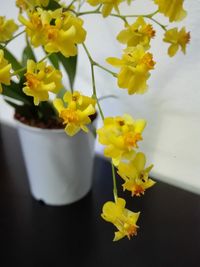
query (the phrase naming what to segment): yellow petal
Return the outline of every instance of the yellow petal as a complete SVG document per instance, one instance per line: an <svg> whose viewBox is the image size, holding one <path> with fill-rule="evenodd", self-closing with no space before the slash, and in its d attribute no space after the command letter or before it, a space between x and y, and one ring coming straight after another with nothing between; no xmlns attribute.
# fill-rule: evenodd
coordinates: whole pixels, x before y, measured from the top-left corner
<svg viewBox="0 0 200 267"><path fill-rule="evenodd" d="M54 107L56 108L59 113L64 109L63 101L60 99L55 99L53 102Z"/></svg>
<svg viewBox="0 0 200 267"><path fill-rule="evenodd" d="M172 44L168 49L168 53L170 57L173 57L177 52L179 47L178 44Z"/></svg>

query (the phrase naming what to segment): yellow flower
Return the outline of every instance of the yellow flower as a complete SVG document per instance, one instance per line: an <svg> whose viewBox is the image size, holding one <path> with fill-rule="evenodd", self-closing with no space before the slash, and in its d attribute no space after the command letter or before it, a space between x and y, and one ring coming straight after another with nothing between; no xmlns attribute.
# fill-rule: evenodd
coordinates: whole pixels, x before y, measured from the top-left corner
<svg viewBox="0 0 200 267"><path fill-rule="evenodd" d="M89 105L92 105L94 108L96 104L96 100L94 98L83 95L80 92L76 91L75 90L72 94L70 91L67 91L64 96L63 99L65 103L66 103L68 107L74 107L74 106L78 109L82 110L86 109Z"/></svg>
<svg viewBox="0 0 200 267"><path fill-rule="evenodd" d="M121 69L118 75L118 86L121 88L127 88L129 94L133 94L135 93L142 94L146 91L148 87L146 82L150 75L149 71L153 69L155 64L151 53L145 53L145 50L143 46L139 45L135 46L137 47L129 47L124 50L124 53L121 59L115 58L108 58L107 61L110 64Z"/></svg>
<svg viewBox="0 0 200 267"><path fill-rule="evenodd" d="M176 21L180 21L180 20L184 19L187 14L187 13L183 8L183 4L184 0L169 0L171 1L163 0L154 0L155 4L157 4L159 9L159 12L163 14L168 17L170 22Z"/></svg>
<svg viewBox="0 0 200 267"><path fill-rule="evenodd" d="M102 9L102 13L103 17L105 17L109 16L113 9L114 8L119 14L119 6L118 8L119 4L124 0L87 0L87 1L90 5L94 6L101 5L99 4L103 5Z"/></svg>
<svg viewBox="0 0 200 267"><path fill-rule="evenodd" d="M6 20L6 18L2 16L0 16L0 42L5 42L9 40L13 37L14 32L17 31L18 27L15 23L13 19Z"/></svg>
<svg viewBox="0 0 200 267"><path fill-rule="evenodd" d="M62 75L60 71L55 69L51 66L47 66L45 62L42 62L36 63L32 60L28 60L27 63L27 71L25 75L26 79L25 86L22 91L27 95L32 96L34 99L34 105L38 105L40 101L47 101L49 98L49 92L58 93L59 91L62 87L61 78L62 80Z"/></svg>
<svg viewBox="0 0 200 267"><path fill-rule="evenodd" d="M20 8L22 10L33 9L38 6L42 6L44 7L48 6L49 2L49 0L28 0L30 1L24 0L16 0L16 6Z"/></svg>
<svg viewBox="0 0 200 267"><path fill-rule="evenodd" d="M45 28L46 35L46 39L45 50L48 52L58 52L60 51L65 57L74 56L77 54L77 44L82 43L84 42L86 35L86 31L82 28L83 23L82 19L74 17L70 12L62 12L62 8L53 12L51 12L51 18L55 21L55 25L51 25L51 21Z"/></svg>
<svg viewBox="0 0 200 267"><path fill-rule="evenodd" d="M184 26L179 32L177 28L175 28L171 29L165 32L165 35L163 41L171 44L169 48L168 47L168 52L169 56L173 57L177 52L179 48L179 46L184 54L186 53L186 45L189 43L190 39L190 33L185 31L187 30L185 28Z"/></svg>
<svg viewBox="0 0 200 267"><path fill-rule="evenodd" d="M117 241L121 239L126 236L127 236L129 240L132 236L137 235L137 230L138 226L136 225L140 212L135 213L125 208L126 202L125 200L121 198L117 198L116 203L111 201L107 202L104 204L101 216L105 221L113 223L114 225L118 230L115 234L113 241Z"/></svg>
<svg viewBox="0 0 200 267"><path fill-rule="evenodd" d="M142 140L142 132L146 125L146 121L142 119L138 120L134 120L130 115L126 114L122 117L109 117L104 119L104 123L103 127L97 130L98 137L100 143L106 146L104 150L104 156L112 158L113 165L117 166L119 163L122 158L130 159L133 157L135 153L134 149L138 147L137 142Z"/></svg>
<svg viewBox="0 0 200 267"><path fill-rule="evenodd" d="M46 11L39 8L37 10L29 13L29 20L26 20L21 14L19 17L20 22L26 26L26 31L31 40L31 42L35 47L43 45L46 51L50 53L56 52L60 52L66 57L75 56L77 53L77 44L84 42L86 35L86 31L82 28L83 22L80 18L76 18L72 13L68 12L63 12L61 8L54 11Z"/></svg>
<svg viewBox="0 0 200 267"><path fill-rule="evenodd" d="M136 195L137 196L141 196L139 195L144 194L145 190L154 185L155 183L153 180L148 178L149 174L149 173L153 167L153 165L148 166L150 167L145 168L146 160L146 158L144 154L140 152L138 152L133 160L129 161L128 163L122 162L119 163L118 168L118 173L125 182L123 185L123 189L131 192L132 196Z"/></svg>
<svg viewBox="0 0 200 267"><path fill-rule="evenodd" d="M43 25L43 23L49 23L44 18L42 22L41 14L39 13L39 9L34 11L27 11L28 19L25 18L20 14L18 18L21 23L25 26L26 26L26 32L29 37L30 37L31 43L34 47L37 47L45 44L45 33L46 35L45 29Z"/></svg>
<svg viewBox="0 0 200 267"><path fill-rule="evenodd" d="M63 119L63 124L66 124L65 130L68 135L71 136L75 135L77 133L82 129L83 131L88 132L88 129L86 125L87 125L92 122L91 121L90 116L96 113L95 108L95 103L91 97L91 101L87 101L87 106L85 102L83 103L85 98L89 98L89 97L81 95L80 93L76 92L73 93L75 94L67 93L64 95L63 100L67 105L66 107L61 99L55 99L53 103L59 114L59 117Z"/></svg>
<svg viewBox="0 0 200 267"><path fill-rule="evenodd" d="M11 69L11 64L9 64L7 60L4 57L4 51L0 49L0 93L2 93L2 87L1 83L5 84L6 85L10 85L10 81L11 75L10 71Z"/></svg>
<svg viewBox="0 0 200 267"><path fill-rule="evenodd" d="M150 40L155 36L155 32L152 27L152 25L148 24L144 21L143 17L139 17L134 24L130 25L126 25L126 28L119 33L117 37L117 40L122 43L125 44L127 44L127 46L136 46L139 44L141 44L145 49L149 49L150 47Z"/></svg>

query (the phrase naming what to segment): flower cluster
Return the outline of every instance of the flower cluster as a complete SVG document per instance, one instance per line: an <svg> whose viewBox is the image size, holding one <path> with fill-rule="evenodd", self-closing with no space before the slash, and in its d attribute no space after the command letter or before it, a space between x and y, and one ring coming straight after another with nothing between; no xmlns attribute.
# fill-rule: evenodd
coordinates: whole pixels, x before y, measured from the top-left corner
<svg viewBox="0 0 200 267"><path fill-rule="evenodd" d="M88 132L88 129L86 125L91 123L91 118L89 117L96 113L95 107L96 103L96 100L90 97L82 95L78 92L70 93L71 92L66 92L63 98L64 102L60 99L58 99L58 98L54 100L54 105L57 110L59 114L59 117L63 119L63 123L66 125L65 129L66 133L70 136L74 136L81 129L86 132Z"/></svg>
<svg viewBox="0 0 200 267"><path fill-rule="evenodd" d="M7 97L7 102L17 107L15 100L21 101L19 110L31 113L34 109L34 115L41 119L52 116L56 117L58 121L62 123L67 135L74 136L81 130L89 133L92 119L96 114L98 109L103 125L96 131L99 143L105 146L104 155L111 160L113 180L114 201L109 201L104 204L101 217L108 222L112 223L117 229L114 238L114 242L126 236L130 238L137 234L137 221L141 212L134 212L126 208L126 201L118 196L116 172L123 183L121 188L130 192L131 197L138 197L144 194L146 190L156 184L149 176L153 165L146 166L146 155L139 150L139 142L143 140L142 134L146 124L146 119L135 119L129 114L120 115L115 117L105 117L99 101L95 79L95 68L100 68L117 78L118 88L127 89L129 95L138 94L144 94L148 88L148 80L156 65L153 55L150 51L153 38L156 38L155 24L164 31L163 41L169 45L168 53L171 58L180 50L185 54L187 45L190 40L190 33L186 31L185 26L178 30L178 27L172 28L162 24L157 18L158 13L168 18L169 23L182 21L187 14L183 6L185 0L152 0L155 6L155 12L146 15L136 14L122 15L120 9L121 2L125 2L131 6L132 0L86 0L91 9L81 11L84 1L74 0L70 4L57 0L16 0L16 5L19 9L18 25L12 20L0 15L0 93ZM123 27L116 36L117 41L124 46L120 57L110 57L105 60L113 67L119 68L118 74L95 61L85 43L87 32L83 25L84 21L81 16L94 14L106 17L113 17L123 22ZM76 72L77 62L78 45L82 45L90 63L92 82L92 92L90 97L74 90L73 86ZM21 62L17 60L7 48L8 43L22 34L25 34L26 44ZM64 68L69 79L70 90L65 89L62 80L63 73L61 72L60 65ZM44 58L37 60L34 49L41 46L45 54ZM15 33L19 28L24 30L16 34ZM54 101L49 97L53 95ZM48 59L51 64L47 63ZM44 107L48 107L48 111Z"/></svg>

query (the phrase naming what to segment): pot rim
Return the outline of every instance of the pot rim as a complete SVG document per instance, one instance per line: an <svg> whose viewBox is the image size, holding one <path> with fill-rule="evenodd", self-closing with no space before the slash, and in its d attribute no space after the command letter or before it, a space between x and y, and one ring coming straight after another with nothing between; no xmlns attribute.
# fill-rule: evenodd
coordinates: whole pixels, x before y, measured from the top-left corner
<svg viewBox="0 0 200 267"><path fill-rule="evenodd" d="M28 125L23 123L18 120L15 119L15 121L18 127L33 132L33 131L36 132L41 132L45 133L43 132L54 133L63 133L65 132L64 128L62 129L48 129L36 127Z"/></svg>

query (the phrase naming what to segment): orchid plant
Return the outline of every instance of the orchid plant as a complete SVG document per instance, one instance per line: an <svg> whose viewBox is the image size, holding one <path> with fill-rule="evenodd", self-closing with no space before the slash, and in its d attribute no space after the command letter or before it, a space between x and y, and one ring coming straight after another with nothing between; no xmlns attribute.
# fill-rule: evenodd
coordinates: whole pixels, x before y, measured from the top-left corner
<svg viewBox="0 0 200 267"><path fill-rule="evenodd" d="M150 73L155 67L155 62L150 51L152 39L156 37L155 24L159 25L163 31L163 41L169 44L168 53L171 58L180 50L185 54L190 38L190 33L184 28L170 27L170 23L178 22L186 18L186 12L183 6L185 0L148 0L155 4L155 12L148 14L121 14L120 7L121 3L126 2L134 12L135 1L127 0L87 0L87 7L90 6L89 10L82 9L86 0L72 0L72 2L55 0L16 0L16 4L19 9L18 23L3 16L0 17L0 91L6 102L15 108L17 114L28 121L37 120L41 121L44 125L51 119L62 124L68 136L73 136L81 130L89 132L87 125L91 123L91 117L98 111L104 125L96 131L100 143L105 146L104 153L107 158L111 159L113 183L113 201L109 201L104 204L102 212L102 218L116 227L114 242L126 236L129 238L137 234L137 223L140 213L132 211L126 208L126 200L118 195L116 179L116 171L123 181L123 190L129 191L132 197L138 197L144 194L147 189L156 183L148 177L153 165L146 166L146 157L144 153L138 151L138 142L142 140L142 133L146 124L145 119L135 119L129 114L113 117L105 117L98 98L95 77L95 68L100 68L109 73L116 81L119 88L126 89L129 95L144 94L148 88L147 82L150 77ZM121 20L124 25L116 37L117 41L125 46L121 58L109 57L106 62L120 70L115 72L105 66L100 64L94 60L86 45L87 32L84 27L84 15L98 15L103 19L111 17ZM78 44L83 47L90 63L92 90L91 96L87 96L73 89L76 72ZM7 45L13 40L24 33L26 42L21 61L17 60L15 56L7 49ZM59 65L63 65L70 82L70 89L63 92L62 73ZM44 59L36 60L35 51L36 47L42 47L45 53ZM169 22L167 26L156 18L158 13L166 17ZM52 94L55 96L53 101L49 101Z"/></svg>

